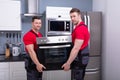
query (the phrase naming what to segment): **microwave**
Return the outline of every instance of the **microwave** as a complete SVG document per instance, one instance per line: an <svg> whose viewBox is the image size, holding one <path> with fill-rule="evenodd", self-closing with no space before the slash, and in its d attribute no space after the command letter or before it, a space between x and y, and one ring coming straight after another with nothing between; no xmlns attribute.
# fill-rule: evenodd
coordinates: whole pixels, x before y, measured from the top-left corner
<svg viewBox="0 0 120 80"><path fill-rule="evenodd" d="M71 35L72 29L72 25L73 25L71 21L69 20L55 20L51 19L53 20L48 20L47 24L46 28L47 26L46 31L47 36L51 36L62 35Z"/></svg>

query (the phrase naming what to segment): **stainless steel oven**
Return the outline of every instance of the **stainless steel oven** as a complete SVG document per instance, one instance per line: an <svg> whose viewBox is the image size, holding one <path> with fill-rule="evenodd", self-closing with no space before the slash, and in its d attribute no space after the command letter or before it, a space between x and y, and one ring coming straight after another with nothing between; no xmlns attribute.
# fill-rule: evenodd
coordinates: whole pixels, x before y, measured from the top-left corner
<svg viewBox="0 0 120 80"><path fill-rule="evenodd" d="M56 70L60 69L58 70L62 69L61 67L63 64L68 58L71 46L71 36L51 36L53 37L49 37L37 38L37 42L38 46L39 47L38 52L37 54L39 59L41 63L45 65L47 69L45 70Z"/></svg>
<svg viewBox="0 0 120 80"><path fill-rule="evenodd" d="M50 19L46 20L46 35L49 36L63 35L70 35L72 30L72 22L69 20L61 19L57 18L59 19Z"/></svg>

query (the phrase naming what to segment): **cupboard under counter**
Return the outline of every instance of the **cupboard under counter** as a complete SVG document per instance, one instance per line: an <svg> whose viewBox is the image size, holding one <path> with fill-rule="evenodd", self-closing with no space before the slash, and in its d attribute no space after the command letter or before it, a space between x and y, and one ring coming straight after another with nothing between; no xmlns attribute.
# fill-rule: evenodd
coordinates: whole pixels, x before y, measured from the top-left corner
<svg viewBox="0 0 120 80"><path fill-rule="evenodd" d="M0 80L26 80L27 79L26 76L26 72L24 66L24 61L19 61L15 62L0 62L0 73L1 71L0 76Z"/></svg>

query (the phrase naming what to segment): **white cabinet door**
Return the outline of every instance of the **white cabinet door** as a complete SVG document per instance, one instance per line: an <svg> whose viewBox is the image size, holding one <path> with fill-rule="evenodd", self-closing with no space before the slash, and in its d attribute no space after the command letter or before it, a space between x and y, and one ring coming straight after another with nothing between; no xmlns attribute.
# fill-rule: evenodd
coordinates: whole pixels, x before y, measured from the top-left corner
<svg viewBox="0 0 120 80"><path fill-rule="evenodd" d="M44 71L43 74L43 80L71 80L71 71L67 71L59 70L56 70L52 71Z"/></svg>
<svg viewBox="0 0 120 80"><path fill-rule="evenodd" d="M9 80L9 63L7 62L0 62L0 80Z"/></svg>
<svg viewBox="0 0 120 80"><path fill-rule="evenodd" d="M26 72L24 66L24 62L10 62L10 80L27 80L26 76Z"/></svg>
<svg viewBox="0 0 120 80"><path fill-rule="evenodd" d="M73 8L69 7L51 7L49 5L46 9L46 18L60 19L61 19L64 20L62 19L69 20L70 20L69 11Z"/></svg>
<svg viewBox="0 0 120 80"><path fill-rule="evenodd" d="M6 31L11 31L15 30L16 31L20 31L21 29L21 5L19 0L15 0L17 1L13 0L9 1L11 0L0 0L0 30L3 31L1 30L5 31L8 30Z"/></svg>

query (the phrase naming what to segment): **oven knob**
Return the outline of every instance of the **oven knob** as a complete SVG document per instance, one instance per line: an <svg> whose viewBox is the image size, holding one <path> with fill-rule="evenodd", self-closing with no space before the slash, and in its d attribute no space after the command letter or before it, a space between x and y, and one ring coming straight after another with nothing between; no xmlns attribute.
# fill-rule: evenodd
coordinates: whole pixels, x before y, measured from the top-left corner
<svg viewBox="0 0 120 80"><path fill-rule="evenodd" d="M58 39L58 41L61 41L61 39Z"/></svg>
<svg viewBox="0 0 120 80"><path fill-rule="evenodd" d="M68 39L64 39L67 41L68 41Z"/></svg>
<svg viewBox="0 0 120 80"><path fill-rule="evenodd" d="M40 41L43 42L43 40Z"/></svg>
<svg viewBox="0 0 120 80"><path fill-rule="evenodd" d="M46 42L50 42L51 41L47 39Z"/></svg>
<svg viewBox="0 0 120 80"><path fill-rule="evenodd" d="M44 42L47 42L47 40L44 40Z"/></svg>

